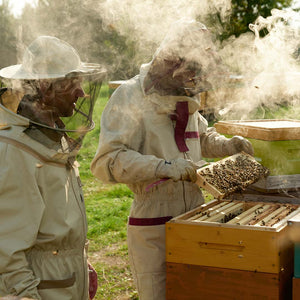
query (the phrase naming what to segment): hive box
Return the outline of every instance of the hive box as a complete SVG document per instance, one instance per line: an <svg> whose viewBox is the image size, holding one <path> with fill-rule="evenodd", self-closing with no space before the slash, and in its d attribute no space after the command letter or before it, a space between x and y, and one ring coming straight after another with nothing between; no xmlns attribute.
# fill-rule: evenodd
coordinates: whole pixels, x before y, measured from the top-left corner
<svg viewBox="0 0 300 300"><path fill-rule="evenodd" d="M298 207L289 215L271 227L265 226L240 225L203 221L196 221L196 216L201 214L208 209L212 209L223 200L214 200L193 210L175 218L166 223L167 298L168 300L181 299L207 299L211 300L238 299L260 299L285 300L292 299L293 253L293 244L288 233L287 219L300 212ZM258 203L244 203L245 211Z"/></svg>
<svg viewBox="0 0 300 300"><path fill-rule="evenodd" d="M127 81L124 80L119 80L115 81L109 81L108 85L109 91L108 90L109 95L109 99L110 98L114 91L121 85Z"/></svg>
<svg viewBox="0 0 300 300"><path fill-rule="evenodd" d="M298 282L295 286L298 286L299 292L300 294L300 283L299 285L300 277L300 214L299 214L288 220L288 224L290 228L289 232L290 238L293 242L294 244L294 276L296 279L294 280Z"/></svg>
<svg viewBox="0 0 300 300"><path fill-rule="evenodd" d="M300 278L293 278L293 300L297 300L300 299Z"/></svg>
<svg viewBox="0 0 300 300"><path fill-rule="evenodd" d="M256 158L261 164L270 169L270 175L285 175L300 174L300 120L246 120L244 121L219 121L214 126L218 132L227 136L239 135L249 139L253 146Z"/></svg>

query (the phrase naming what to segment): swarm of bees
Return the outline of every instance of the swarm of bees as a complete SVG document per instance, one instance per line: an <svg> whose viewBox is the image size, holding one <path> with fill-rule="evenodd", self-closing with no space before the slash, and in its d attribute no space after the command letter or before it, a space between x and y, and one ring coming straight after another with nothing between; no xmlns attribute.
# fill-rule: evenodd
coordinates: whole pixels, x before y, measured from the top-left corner
<svg viewBox="0 0 300 300"><path fill-rule="evenodd" d="M211 185L221 193L225 195L230 194L234 192L240 192L244 191L246 187L255 182L269 174L269 170L260 164L252 157L246 154L241 153L227 158L220 161L212 164L199 170L198 173L203 178L204 182Z"/></svg>

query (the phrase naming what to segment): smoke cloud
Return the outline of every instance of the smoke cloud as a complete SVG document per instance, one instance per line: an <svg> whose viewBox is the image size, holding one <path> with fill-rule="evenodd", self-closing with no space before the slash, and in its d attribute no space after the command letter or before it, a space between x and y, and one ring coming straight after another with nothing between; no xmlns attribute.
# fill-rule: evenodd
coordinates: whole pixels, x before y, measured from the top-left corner
<svg viewBox="0 0 300 300"><path fill-rule="evenodd" d="M148 56L152 55L155 48L158 47L163 38L167 33L171 25L178 20L183 18L190 19L200 18L205 16L212 12L219 12L222 19L227 17L230 12L231 6L231 0L200 1L196 0L185 1L179 0L180 1L168 0L158 1L154 0L138 1L126 0L122 1L114 0L108 0L101 3L100 10L105 24L113 27L123 35L127 36L135 40L138 44L139 50L144 56Z"/></svg>
<svg viewBox="0 0 300 300"><path fill-rule="evenodd" d="M213 107L220 118L227 119L233 118L246 119L258 108L262 109L259 117L263 118L265 109L273 109L282 104L287 104L295 107L287 117L292 118L299 118L299 98L300 90L299 37L300 27L299 14L293 11L283 11L274 9L268 18L259 17L250 27L251 31L241 35L237 38L232 37L221 44L214 40L215 46L227 72L225 76L222 68L218 77L213 82L212 90L208 92L207 105ZM222 0L216 1L129 1L108 0L101 3L101 12L106 26L112 26L122 35L130 37L137 42L139 54L137 58L140 62L146 62L150 60L153 54L174 22L182 18L204 20L208 14L218 12L224 20L231 12L231 1ZM218 28L208 28L216 32ZM202 41L198 40L200 46Z"/></svg>
<svg viewBox="0 0 300 300"><path fill-rule="evenodd" d="M213 64L219 69L214 71L211 90L207 94L207 106L213 107L220 118L225 119L248 119L254 111L260 108L262 113L258 117L264 117L263 112L268 108L275 108L281 104L287 104L296 108L286 117L299 119L300 69L299 57L300 47L299 41L300 27L299 14L293 11L273 10L271 15L266 18L259 17L250 27L251 31L237 37L231 37L221 43L212 35L215 49L222 63ZM218 33L222 30L219 23L205 24L208 15L217 12L220 16L221 20L225 20L231 13L231 0L225 0L202 1L196 0L163 0L159 1L153 0L138 1L126 0L105 0L101 1L89 0L80 1L81 8L77 7L75 15L65 14L60 30L55 32L48 28L50 20L42 26L28 19L34 38L42 34L54 35L69 42L79 50L80 54L84 53L83 58L91 61L102 62L102 57L96 57L92 52L99 47L102 47L101 41L95 41L95 35L91 28L82 25L82 19L97 15L101 18L100 30L109 31L113 30L125 39L134 42L135 47L131 62L125 61L129 68L151 61L153 55L174 23L182 18L189 19L196 19L204 23L212 33ZM107 51L113 51L114 60L108 67L109 72L119 68L124 61L122 55L116 51L109 48ZM202 45L203 41L198 36L193 40L194 44ZM24 40L24 35L29 33L24 29L20 41L20 45ZM82 45L82 50L77 47L76 42ZM109 78L115 80L125 78ZM203 60L203 54L198 60ZM63 29L67 26L67 30Z"/></svg>
<svg viewBox="0 0 300 300"><path fill-rule="evenodd" d="M282 11L274 9L271 16L266 18L260 17L249 27L253 33L247 33L237 38L230 39L224 43L223 47L220 51L223 58L227 65L231 67L234 71L243 76L242 84L225 91L216 91L216 98L225 97L229 100L219 113L225 118L239 118L246 119L256 108L260 107L262 111L260 117L264 118L263 111L268 108L273 109L282 104L296 107L285 117L299 119L300 74L299 53L299 37L300 31L299 14L292 11Z"/></svg>

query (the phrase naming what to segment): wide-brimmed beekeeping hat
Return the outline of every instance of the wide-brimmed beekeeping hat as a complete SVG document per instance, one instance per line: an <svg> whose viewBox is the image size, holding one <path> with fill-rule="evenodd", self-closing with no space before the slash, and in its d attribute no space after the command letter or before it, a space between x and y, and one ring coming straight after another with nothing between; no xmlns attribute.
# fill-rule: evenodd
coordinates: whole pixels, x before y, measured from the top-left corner
<svg viewBox="0 0 300 300"><path fill-rule="evenodd" d="M0 77L7 79L18 80L54 79L77 76L82 76L102 73L103 70L99 64L86 63L82 62L76 50L66 42L51 36L40 36L31 43L25 50L21 64L14 65L0 69Z"/></svg>

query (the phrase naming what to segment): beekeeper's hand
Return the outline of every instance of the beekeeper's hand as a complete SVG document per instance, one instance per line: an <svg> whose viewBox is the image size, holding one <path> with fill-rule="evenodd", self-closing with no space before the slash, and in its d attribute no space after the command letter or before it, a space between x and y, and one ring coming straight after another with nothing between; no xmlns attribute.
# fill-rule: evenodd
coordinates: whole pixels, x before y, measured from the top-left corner
<svg viewBox="0 0 300 300"><path fill-rule="evenodd" d="M198 167L197 166L196 164L189 160L178 158L179 159L172 160L168 162L169 161L164 161L160 162L157 168L156 172L156 176L159 178L169 178L173 180L174 181L180 181L178 180L195 182L197 179L196 171Z"/></svg>
<svg viewBox="0 0 300 300"><path fill-rule="evenodd" d="M240 136L233 136L232 138L227 141L226 140L226 145L225 145L229 155L232 155L240 152L243 151L253 156L254 155L254 151L251 143L246 139Z"/></svg>

